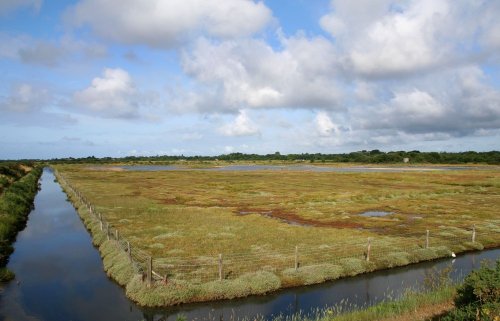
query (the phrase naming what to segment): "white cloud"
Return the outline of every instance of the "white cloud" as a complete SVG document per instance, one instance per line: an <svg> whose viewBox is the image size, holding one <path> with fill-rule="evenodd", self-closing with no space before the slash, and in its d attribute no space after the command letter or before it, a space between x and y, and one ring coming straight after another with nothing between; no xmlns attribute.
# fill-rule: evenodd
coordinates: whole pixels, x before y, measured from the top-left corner
<svg viewBox="0 0 500 321"><path fill-rule="evenodd" d="M13 112L20 113L29 113L41 110L50 100L50 96L49 92L45 89L37 88L32 85L28 84L21 84L11 88L9 95L5 97L0 97L0 110Z"/></svg>
<svg viewBox="0 0 500 321"><path fill-rule="evenodd" d="M251 120L246 111L241 110L239 114L234 121L221 127L219 132L226 136L249 136L259 134L259 129L255 123Z"/></svg>
<svg viewBox="0 0 500 321"><path fill-rule="evenodd" d="M498 55L497 45L500 45L497 18L500 13L500 6L497 1L411 0L406 1L384 0L361 0L356 2L345 0L332 0L332 11L321 18L320 25L334 37L338 50L344 54L344 68L361 76L380 78L413 74L428 71L434 68L460 64L464 61L483 59L485 55ZM478 55L478 49L483 52Z"/></svg>
<svg viewBox="0 0 500 321"><path fill-rule="evenodd" d="M0 15L6 14L20 8L25 7L29 7L35 11L37 13L40 9L42 4L42 0L2 0L0 3Z"/></svg>
<svg viewBox="0 0 500 321"><path fill-rule="evenodd" d="M68 37L64 37L57 40L39 40L26 35L17 35L13 36L0 32L0 58L5 58L19 61L26 64L39 65L47 67L55 67L60 65L64 62L73 61L73 62L86 61L90 59L101 58L107 55L107 49L102 45L95 43L90 43Z"/></svg>
<svg viewBox="0 0 500 321"><path fill-rule="evenodd" d="M339 108L340 93L336 79L336 54L333 46L326 38L318 37L310 39L300 34L294 37L281 39L283 50L276 50L262 40L248 39L215 43L205 39L199 40L191 53L185 53L183 60L183 67L186 73L194 78L199 86L197 90L185 95L185 101L178 104L193 110L236 111L242 108L274 108L278 107L297 108Z"/></svg>
<svg viewBox="0 0 500 321"><path fill-rule="evenodd" d="M138 116L138 101L137 103L138 94L133 81L129 74L124 70L119 68L115 69L108 68L103 71L102 77L97 77L92 80L91 85L87 88L74 94L74 101L78 106L97 115L113 118L132 118Z"/></svg>
<svg viewBox="0 0 500 321"><path fill-rule="evenodd" d="M315 122L320 136L328 136L338 134L340 131L337 125L333 123L333 122L329 116L326 112L320 112L316 115Z"/></svg>
<svg viewBox="0 0 500 321"><path fill-rule="evenodd" d="M129 44L143 44L155 47L170 47L184 38L199 34L224 38L230 38L251 35L261 30L268 24L272 17L271 11L261 1L257 2L250 0L151 0L147 1L133 0L82 0L69 11L66 17L69 23L77 26L89 25L95 33L103 37L117 42Z"/></svg>
<svg viewBox="0 0 500 321"><path fill-rule="evenodd" d="M479 67L470 66L442 74L438 77L434 75L431 82L422 82L419 86L409 90L402 88L395 89L392 97L389 101L367 107L359 106L353 109L351 113L352 122L357 129L377 130L388 131L395 135L401 136L401 133L414 134L445 134L453 136L460 136L471 135L479 131L500 128L500 91L489 85L483 72Z"/></svg>

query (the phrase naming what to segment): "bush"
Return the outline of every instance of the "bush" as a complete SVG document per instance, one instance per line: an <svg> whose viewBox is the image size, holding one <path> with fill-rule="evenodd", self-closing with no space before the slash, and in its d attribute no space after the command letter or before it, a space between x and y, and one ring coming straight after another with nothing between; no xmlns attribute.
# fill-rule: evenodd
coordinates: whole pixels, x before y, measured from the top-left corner
<svg viewBox="0 0 500 321"><path fill-rule="evenodd" d="M484 265L478 270L473 272L466 277L463 284L457 289L457 296L455 300L455 305L459 307L473 304L477 304L481 305L487 303L500 302L500 260L497 260L495 268L490 268Z"/></svg>
<svg viewBox="0 0 500 321"><path fill-rule="evenodd" d="M500 260L497 260L495 268L490 268L484 265L478 270L471 272L465 279L462 285L458 287L455 302L455 309L448 314L443 320L497 320L500 315Z"/></svg>

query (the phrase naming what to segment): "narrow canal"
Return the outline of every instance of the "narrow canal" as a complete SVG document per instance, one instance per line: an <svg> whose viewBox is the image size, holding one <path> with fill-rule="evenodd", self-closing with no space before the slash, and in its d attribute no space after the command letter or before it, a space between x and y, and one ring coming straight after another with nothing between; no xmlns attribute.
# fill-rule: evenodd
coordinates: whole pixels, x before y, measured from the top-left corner
<svg viewBox="0 0 500 321"><path fill-rule="evenodd" d="M301 311L307 314L316 309L339 304L342 300L358 306L369 305L382 301L386 296L397 297L409 287L421 283L427 273L434 268L439 269L453 264L453 278L459 279L479 265L482 259L496 260L500 255L500 249L491 250L463 255L454 260L448 259L368 274L318 285L284 290L267 296L253 297L238 300L185 305L158 310L142 309L126 298L123 289L108 278L104 273L101 259L79 217L59 185L50 169L45 169L41 179L41 190L35 198L35 209L31 212L27 226L18 236L8 267L16 273L16 280L0 288L0 320L45 320L49 321L88 320L176 320L180 313L189 320L196 319L226 320L261 315L267 318L281 314L288 315Z"/></svg>

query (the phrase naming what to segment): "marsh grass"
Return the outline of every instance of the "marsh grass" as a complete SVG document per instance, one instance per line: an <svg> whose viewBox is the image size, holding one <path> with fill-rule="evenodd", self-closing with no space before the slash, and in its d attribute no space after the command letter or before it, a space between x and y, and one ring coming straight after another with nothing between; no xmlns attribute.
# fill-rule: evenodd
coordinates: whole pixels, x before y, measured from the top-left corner
<svg viewBox="0 0 500 321"><path fill-rule="evenodd" d="M269 292L281 287L317 283L342 277L448 256L456 252L500 245L500 237L495 209L499 204L497 185L491 184L492 180L500 178L499 171L380 173L350 173L272 172L268 171L246 172L175 171L163 172L112 172L91 170L83 166L57 166L69 182L84 194L109 223L135 248L141 249L154 258L153 269L167 275L167 284L156 283L149 289L137 274L143 267L129 268L125 261L127 255L118 255L120 246L108 241L97 222L89 221L86 225L93 235L95 245L99 247L109 274L118 276L120 284L126 284L127 294L142 305L166 305L205 300L238 297ZM387 217L363 217L358 214L367 210L385 210L394 213ZM223 281L218 281L218 254L224 255ZM370 261L366 262L367 238L372 239ZM476 243L470 242L471 232L470 227L475 224L477 234ZM430 247L425 249L425 232L428 228L431 232ZM298 270L294 268L294 246L298 247ZM85 209L79 213L85 218Z"/></svg>

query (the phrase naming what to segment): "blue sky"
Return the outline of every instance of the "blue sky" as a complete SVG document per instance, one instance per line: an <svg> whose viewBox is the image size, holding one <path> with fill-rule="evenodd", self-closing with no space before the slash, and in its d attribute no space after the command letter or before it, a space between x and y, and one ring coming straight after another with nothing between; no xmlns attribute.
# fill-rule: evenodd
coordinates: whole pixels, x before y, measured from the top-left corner
<svg viewBox="0 0 500 321"><path fill-rule="evenodd" d="M498 150L500 146L500 2L483 0L367 0L263 1L241 0L81 0L77 1L3 0L0 7L0 159L144 155L215 155L233 152L256 153L299 153L306 152L339 153L366 149L439 151Z"/></svg>

